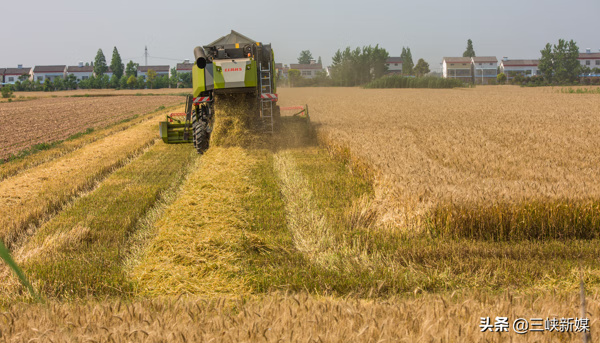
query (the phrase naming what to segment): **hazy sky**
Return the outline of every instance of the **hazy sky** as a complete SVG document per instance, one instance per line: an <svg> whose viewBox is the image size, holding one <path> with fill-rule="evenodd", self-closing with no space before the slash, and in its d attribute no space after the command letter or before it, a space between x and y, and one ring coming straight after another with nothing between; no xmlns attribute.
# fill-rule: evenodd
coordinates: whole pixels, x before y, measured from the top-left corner
<svg viewBox="0 0 600 343"><path fill-rule="evenodd" d="M233 29L255 40L273 44L277 62L296 63L300 51L309 49L317 60L320 55L328 66L336 49L379 44L390 52L390 56L399 56L403 46L410 46L415 64L420 57L429 62L432 70L438 70L443 56L463 56L467 39L472 38L477 55L515 58L536 58L547 42L555 43L559 38L574 39L582 51L589 47L597 53L600 48L598 22L600 0L508 0L498 1L476 0L448 1L434 0L396 1L317 1L309 0L293 2L256 0L252 1L229 0L225 1L167 1L147 0L143 1L25 0L17 1L1 0L0 12L4 33L0 47L0 67L16 67L17 63L27 66L50 64L76 65L78 61L92 61L98 49L102 49L109 63L115 45L126 63L130 59L143 65L144 45L148 46L149 55L148 64L174 64L185 58L193 59L193 47L209 43Z"/></svg>

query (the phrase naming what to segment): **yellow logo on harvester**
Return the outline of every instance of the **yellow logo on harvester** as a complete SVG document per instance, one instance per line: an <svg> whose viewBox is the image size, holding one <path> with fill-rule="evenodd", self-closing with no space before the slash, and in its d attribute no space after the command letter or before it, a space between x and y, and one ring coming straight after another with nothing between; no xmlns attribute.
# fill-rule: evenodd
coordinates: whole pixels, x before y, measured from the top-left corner
<svg viewBox="0 0 600 343"><path fill-rule="evenodd" d="M240 68L227 68L223 70L225 71L223 72L232 72L241 71L244 69Z"/></svg>

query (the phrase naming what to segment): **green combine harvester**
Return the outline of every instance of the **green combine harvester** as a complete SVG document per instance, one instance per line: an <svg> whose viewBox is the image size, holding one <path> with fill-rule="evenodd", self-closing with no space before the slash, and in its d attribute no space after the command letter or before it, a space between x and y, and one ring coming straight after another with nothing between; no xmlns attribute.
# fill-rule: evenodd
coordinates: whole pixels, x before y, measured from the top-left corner
<svg viewBox="0 0 600 343"><path fill-rule="evenodd" d="M160 136L165 143L193 143L199 153L203 153L208 147L214 121L214 110L215 102L219 103L219 97L239 93L239 100L248 102L252 110L248 114L248 119L254 129L269 133L273 133L278 128L280 117L280 108L276 103L278 99L274 77L275 73L274 53L270 44L262 44L232 30L231 33L203 47L198 46L194 49L195 63L192 70L193 88L193 96L188 94L185 113L173 113L167 116L167 121L161 122L159 128Z"/></svg>

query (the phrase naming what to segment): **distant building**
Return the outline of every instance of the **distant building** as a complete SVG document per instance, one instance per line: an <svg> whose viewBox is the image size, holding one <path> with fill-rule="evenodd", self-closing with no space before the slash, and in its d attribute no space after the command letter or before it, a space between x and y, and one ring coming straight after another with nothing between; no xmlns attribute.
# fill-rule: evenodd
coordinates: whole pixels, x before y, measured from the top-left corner
<svg viewBox="0 0 600 343"><path fill-rule="evenodd" d="M506 57L504 57L500 63L500 72L505 74L507 77L507 79L511 79L517 75L529 76L540 75L540 72L538 68L539 60L535 59L526 59L510 60Z"/></svg>
<svg viewBox="0 0 600 343"><path fill-rule="evenodd" d="M67 69L67 75L71 75L72 73L76 78L78 83L79 82L88 79L93 75L93 71L94 67L92 66L85 66L84 67L83 62L79 62L78 66L68 66Z"/></svg>
<svg viewBox="0 0 600 343"><path fill-rule="evenodd" d="M35 66L33 70L32 77L33 75L33 81L38 81L43 84L46 80L53 81L57 78L65 79L67 72L67 65L55 65L53 66Z"/></svg>
<svg viewBox="0 0 600 343"><path fill-rule="evenodd" d="M473 73L472 59L469 57L444 57L442 65L442 73L444 78L453 78L460 79L466 82L471 82Z"/></svg>
<svg viewBox="0 0 600 343"><path fill-rule="evenodd" d="M472 57L472 61L475 77L475 83L484 85L489 84L492 79L494 83L497 80L498 62L497 58L492 56L484 56L482 57Z"/></svg>
<svg viewBox="0 0 600 343"><path fill-rule="evenodd" d="M138 77L143 75L144 79L148 76L147 75L148 70L154 70L156 73L158 78L159 77L165 76L169 77L170 70L170 66L166 65L161 65L159 66L139 66L137 69L137 73Z"/></svg>
<svg viewBox="0 0 600 343"><path fill-rule="evenodd" d="M19 66L16 68L11 68L1 69L3 74L3 78L0 83L7 84L15 84L16 81L19 81L19 78L25 74L27 75L26 79L30 79L31 77L31 68L25 68L21 65L17 65Z"/></svg>
<svg viewBox="0 0 600 343"><path fill-rule="evenodd" d="M323 68L321 63L316 63L316 61L315 60L311 60L309 64L290 64L290 69L296 69L300 71L302 77L309 79L316 77L317 73L323 71Z"/></svg>
<svg viewBox="0 0 600 343"><path fill-rule="evenodd" d="M598 53L593 53L592 54L591 49L587 48L585 53L580 53L578 59L579 60L581 65L589 68L592 70L596 68L600 68L600 48ZM598 76L599 73L592 73L593 76Z"/></svg>
<svg viewBox="0 0 600 343"><path fill-rule="evenodd" d="M385 63L388 68L386 75L402 74L402 72L403 62L401 57L388 57L388 58Z"/></svg>
<svg viewBox="0 0 600 343"><path fill-rule="evenodd" d="M194 63L190 63L189 60L187 60L182 63L178 63L176 66L176 69L177 73L191 73L193 69Z"/></svg>

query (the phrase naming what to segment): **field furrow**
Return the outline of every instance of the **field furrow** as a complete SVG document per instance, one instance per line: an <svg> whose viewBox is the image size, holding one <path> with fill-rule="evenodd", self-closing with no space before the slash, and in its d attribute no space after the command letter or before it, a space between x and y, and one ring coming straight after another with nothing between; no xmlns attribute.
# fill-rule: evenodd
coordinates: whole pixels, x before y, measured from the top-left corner
<svg viewBox="0 0 600 343"><path fill-rule="evenodd" d="M130 236L134 231L139 220L157 201L165 190L178 186L196 157L195 151L191 145L168 145L160 143L151 147L141 156L106 178L96 190L79 199L44 225L21 247L15 253L16 260L23 265L39 291L50 297L98 296L109 294L125 296L133 291L135 287L127 278L123 270L123 261L129 249ZM16 280L12 279L12 283L4 284L2 289L6 298L14 297L18 288Z"/></svg>
<svg viewBox="0 0 600 343"><path fill-rule="evenodd" d="M146 97L122 96L120 97L90 98L47 98L23 102L5 103L0 104L0 159L4 159L36 144L52 142L65 139L72 135L90 128L98 129L131 117L135 114L144 114L155 110L160 106L171 106L183 103L183 98L174 96L160 96Z"/></svg>
<svg viewBox="0 0 600 343"><path fill-rule="evenodd" d="M0 183L0 237L8 246L12 245L29 225L34 225L47 216L59 210L68 201L82 191L89 190L96 182L127 162L131 158L156 141L156 124L160 116L152 120L141 123L124 131L119 132L87 145L82 148L48 163L42 164L12 178L7 179Z"/></svg>
<svg viewBox="0 0 600 343"><path fill-rule="evenodd" d="M135 115L130 118L124 119L113 125L109 125L105 128L96 130L91 128L83 132L77 133L73 135L61 142L45 144L37 148L34 147L31 151L26 149L28 155L0 164L0 181L23 172L28 169L50 161L98 140L129 128L135 125L157 116L156 111L150 113L141 115ZM178 109L178 105L163 110L166 112Z"/></svg>

